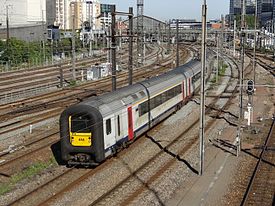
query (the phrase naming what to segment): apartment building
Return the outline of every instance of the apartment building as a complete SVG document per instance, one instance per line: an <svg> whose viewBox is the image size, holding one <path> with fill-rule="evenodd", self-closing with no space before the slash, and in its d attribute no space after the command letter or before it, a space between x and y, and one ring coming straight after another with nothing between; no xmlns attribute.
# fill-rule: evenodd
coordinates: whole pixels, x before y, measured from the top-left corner
<svg viewBox="0 0 275 206"><path fill-rule="evenodd" d="M56 24L60 25L60 28L66 30L71 30L73 27L73 22L75 23L75 27L76 29L80 29L82 27L83 23L87 22L92 24L92 28L95 29L100 28L100 22L99 18L100 14L100 1L98 0L84 0L86 1L80 0L76 0L72 1L68 0L56 0Z"/></svg>
<svg viewBox="0 0 275 206"><path fill-rule="evenodd" d="M9 24L11 27L15 26L17 27L21 25L25 25L24 26L28 25L41 24L42 21L46 23L46 0L39 0L41 1L33 0L11 0L7 1L0 1L0 22L4 27L6 24L6 17L8 13L9 20Z"/></svg>

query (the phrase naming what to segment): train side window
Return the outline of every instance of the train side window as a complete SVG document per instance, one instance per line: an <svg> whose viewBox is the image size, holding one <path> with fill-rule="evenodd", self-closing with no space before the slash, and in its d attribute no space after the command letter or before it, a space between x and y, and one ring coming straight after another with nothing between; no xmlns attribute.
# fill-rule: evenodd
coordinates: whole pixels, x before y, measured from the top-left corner
<svg viewBox="0 0 275 206"><path fill-rule="evenodd" d="M149 111L148 108L148 101L144 102L139 105L139 110L138 108L139 112L139 116L141 116L148 112Z"/></svg>
<svg viewBox="0 0 275 206"><path fill-rule="evenodd" d="M107 135L111 134L111 119L107 119L109 120L106 120L106 133Z"/></svg>
<svg viewBox="0 0 275 206"><path fill-rule="evenodd" d="M120 116L118 115L117 120L117 124L118 126L117 125L118 129L118 136L120 136Z"/></svg>
<svg viewBox="0 0 275 206"><path fill-rule="evenodd" d="M174 97L174 93L173 88L169 90L168 91L168 99L170 99Z"/></svg>
<svg viewBox="0 0 275 206"><path fill-rule="evenodd" d="M155 108L155 98L151 98L153 99L150 99L150 108L151 110Z"/></svg>
<svg viewBox="0 0 275 206"><path fill-rule="evenodd" d="M157 107L162 104L162 102L161 95L159 95L155 97L155 105L156 103L155 107Z"/></svg>
<svg viewBox="0 0 275 206"><path fill-rule="evenodd" d="M163 103L167 101L167 93L165 92L161 94L162 102Z"/></svg>
<svg viewBox="0 0 275 206"><path fill-rule="evenodd" d="M181 92L181 85L178 85L176 88L176 95L181 94L182 90Z"/></svg>

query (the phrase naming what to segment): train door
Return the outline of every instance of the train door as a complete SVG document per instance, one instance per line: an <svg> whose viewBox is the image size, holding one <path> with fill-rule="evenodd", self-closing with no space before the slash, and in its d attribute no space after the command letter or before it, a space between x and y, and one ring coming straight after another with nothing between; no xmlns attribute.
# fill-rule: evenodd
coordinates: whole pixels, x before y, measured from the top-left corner
<svg viewBox="0 0 275 206"><path fill-rule="evenodd" d="M115 120L116 134L116 141L118 141L122 139L123 137L123 124L122 113L118 113L116 116Z"/></svg>
<svg viewBox="0 0 275 206"><path fill-rule="evenodd" d="M104 119L104 125L103 123L104 131L104 137L105 149L106 149L114 145L115 145L116 141L116 137L115 139L116 134L115 119L115 115L111 115Z"/></svg>
<svg viewBox="0 0 275 206"><path fill-rule="evenodd" d="M132 106L128 107L128 139L131 140L134 138L133 122L133 117Z"/></svg>

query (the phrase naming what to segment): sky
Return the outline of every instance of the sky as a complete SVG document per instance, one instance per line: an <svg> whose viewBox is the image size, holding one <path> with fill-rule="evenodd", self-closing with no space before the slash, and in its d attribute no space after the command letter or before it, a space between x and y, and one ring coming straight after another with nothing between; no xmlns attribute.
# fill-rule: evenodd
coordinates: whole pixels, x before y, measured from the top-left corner
<svg viewBox="0 0 275 206"><path fill-rule="evenodd" d="M203 0L144 0L144 14L161 20L163 21L171 19L192 19L201 20L201 5L203 4ZM207 0L208 12L208 19L216 19L220 18L222 14L225 15L229 13L229 0ZM128 7L133 7L135 15L136 15L137 0L101 0L100 2L104 4L116 4L117 11L128 11Z"/></svg>

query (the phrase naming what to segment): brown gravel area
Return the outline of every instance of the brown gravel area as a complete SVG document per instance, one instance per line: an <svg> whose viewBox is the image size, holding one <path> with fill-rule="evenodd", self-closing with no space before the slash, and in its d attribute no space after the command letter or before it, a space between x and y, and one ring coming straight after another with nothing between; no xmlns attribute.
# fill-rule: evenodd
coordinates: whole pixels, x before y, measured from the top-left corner
<svg viewBox="0 0 275 206"><path fill-rule="evenodd" d="M205 155L205 171L202 177L193 175L180 187L171 200L167 201L165 205L177 206L182 205L240 205L252 173L256 163L256 159L251 156L248 152L244 152L245 149L249 149L261 145L270 127L270 120L274 113L274 93L274 88L259 87L255 93L254 102L254 117L252 126L249 128L244 128L242 134L242 154L237 159L235 149L231 149L231 148L236 136L236 127L225 124L220 121L215 125L215 129L206 136L213 140L223 140L221 141L214 141L215 145L211 143L207 144ZM258 66L257 69L257 84L274 84L274 78L266 71L262 68ZM229 111L236 115L238 114L238 98L236 98L230 107ZM258 117L270 119L262 122L256 121ZM236 119L229 116L227 119L236 123ZM246 111L247 98L245 93L244 105ZM250 79L253 78L251 73L245 78ZM260 151L248 151L255 155ZM254 135L254 131L258 131L260 132ZM247 122L243 122L244 126Z"/></svg>
<svg viewBox="0 0 275 206"><path fill-rule="evenodd" d="M274 104L275 100L274 96L269 95L274 93L274 88L258 87L255 94L254 101L254 116L253 120L252 127L248 129L244 129L243 136L243 149L247 149L252 148L263 144L263 140L267 135L270 126L272 114L274 114ZM239 205L242 199L247 186L251 175L256 163L256 159L252 157L249 153L256 155L261 151L257 150L249 151L248 153L242 152L241 156L241 160L236 168L235 177L229 186L229 189L226 196L223 197L221 201L222 205ZM275 81L273 77L261 67L257 67L257 78L256 80L257 84L270 84L272 81L274 86ZM270 119L262 122L257 122L256 118L260 117ZM259 134L254 134L253 130L259 131Z"/></svg>
<svg viewBox="0 0 275 206"><path fill-rule="evenodd" d="M250 129L245 129L243 133L243 149L247 149L262 145L265 138L266 137L271 124L271 116L275 113L274 108L275 99L273 95L275 94L274 88L257 87L254 99L254 116L252 126ZM244 194L253 170L256 164L256 159L251 156L251 154L258 155L261 150L248 150L245 154L245 152L242 153L240 162L237 166L235 177L229 186L229 189L226 196L223 197L221 201L222 205L239 205L242 200ZM267 72L262 68L258 66L257 69L256 84L273 84L274 86L275 81L273 77ZM262 122L258 122L256 118L262 117L267 119ZM259 131L259 134L254 134L253 130Z"/></svg>

